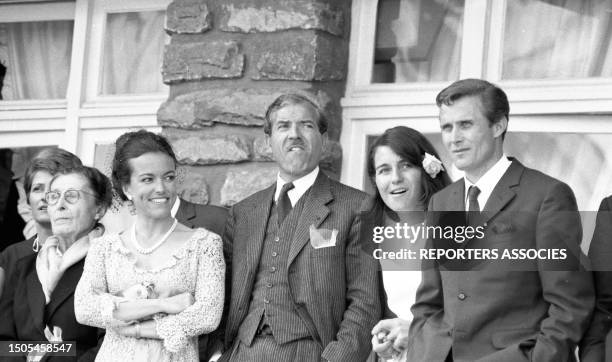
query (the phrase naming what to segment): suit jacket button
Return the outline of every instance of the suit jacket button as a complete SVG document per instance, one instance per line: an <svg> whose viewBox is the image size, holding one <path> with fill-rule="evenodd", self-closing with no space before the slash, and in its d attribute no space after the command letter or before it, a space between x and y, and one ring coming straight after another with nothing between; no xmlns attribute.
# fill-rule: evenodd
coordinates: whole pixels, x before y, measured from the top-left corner
<svg viewBox="0 0 612 362"><path fill-rule="evenodd" d="M277 242L281 241L280 240L280 238L279 237L275 237L274 241Z"/></svg>
<svg viewBox="0 0 612 362"><path fill-rule="evenodd" d="M271 302L266 298L265 297L264 302L265 304L269 304Z"/></svg>
<svg viewBox="0 0 612 362"><path fill-rule="evenodd" d="M268 288L272 288L273 284L272 286L272 283L267 283L266 286Z"/></svg>
<svg viewBox="0 0 612 362"><path fill-rule="evenodd" d="M272 252L272 256L275 257L279 256L278 255L278 253L276 252Z"/></svg>
<svg viewBox="0 0 612 362"><path fill-rule="evenodd" d="M465 300L467 297L465 293L461 292L462 293L459 293L457 297L458 297L459 300Z"/></svg>
<svg viewBox="0 0 612 362"><path fill-rule="evenodd" d="M273 273L276 271L276 266L275 268L274 266L270 268L270 272Z"/></svg>

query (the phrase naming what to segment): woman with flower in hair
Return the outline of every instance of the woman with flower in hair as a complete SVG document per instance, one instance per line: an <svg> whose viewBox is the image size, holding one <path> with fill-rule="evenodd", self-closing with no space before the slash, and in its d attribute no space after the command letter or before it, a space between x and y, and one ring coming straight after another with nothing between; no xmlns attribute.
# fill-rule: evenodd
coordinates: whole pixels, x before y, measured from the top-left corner
<svg viewBox="0 0 612 362"><path fill-rule="evenodd" d="M375 185L374 225L379 231L386 226L406 225L418 230L420 226L424 226L425 214L430 197L435 193L448 185L451 181L440 161L438 154L432 145L419 131L403 126L388 129L370 146L367 168L368 174ZM420 281L420 264L414 260L394 260L381 258L383 281L388 306L384 312L383 319L373 329L373 349L382 359L401 360L408 343L408 331L412 316L409 309L414 302L416 290ZM385 251L395 252L407 249L417 252L424 246L425 239L402 236L378 240L378 247Z"/></svg>

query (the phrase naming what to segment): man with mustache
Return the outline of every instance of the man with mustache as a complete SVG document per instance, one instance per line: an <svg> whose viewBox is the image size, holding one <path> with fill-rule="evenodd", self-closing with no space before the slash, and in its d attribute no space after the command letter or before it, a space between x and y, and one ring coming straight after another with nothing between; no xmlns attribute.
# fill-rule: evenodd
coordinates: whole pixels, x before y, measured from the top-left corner
<svg viewBox="0 0 612 362"><path fill-rule="evenodd" d="M566 249L567 258L558 260L489 260L452 262L438 261L431 263L425 268L412 310L414 318L410 328L409 361L493 361L497 362L542 361L575 361L575 349L589 321L594 303L592 275L579 269L581 225L573 192L566 184L535 170L523 166L519 161L504 154L503 143L508 124L509 106L506 94L498 87L481 79L466 79L455 82L440 92L436 98L443 143L456 167L465 173L464 177L435 194L431 199L428 209L435 220L435 212L452 211L468 212L467 223L484 227L484 237L471 239L457 248L488 248L502 251L516 248L554 250Z"/></svg>
<svg viewBox="0 0 612 362"><path fill-rule="evenodd" d="M365 361L370 351L369 332L380 316L379 287L376 261L362 249L359 242L360 210L368 208L371 201L366 194L328 178L318 167L327 138L327 121L320 107L306 95L286 94L276 99L267 109L264 129L279 169L277 182L237 204L231 209L225 235L227 266L226 280L231 283L226 288L231 294L225 328L225 351L220 361Z"/></svg>

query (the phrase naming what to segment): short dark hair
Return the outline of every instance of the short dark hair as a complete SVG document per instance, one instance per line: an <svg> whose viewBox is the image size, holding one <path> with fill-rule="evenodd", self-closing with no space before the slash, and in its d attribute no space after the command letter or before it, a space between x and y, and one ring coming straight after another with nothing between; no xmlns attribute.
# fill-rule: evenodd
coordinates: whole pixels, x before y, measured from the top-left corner
<svg viewBox="0 0 612 362"><path fill-rule="evenodd" d="M375 169L374 158L377 148L383 146L387 146L402 159L421 170L421 183L423 191L420 201L427 207L429 200L431 196L451 183L450 178L446 172L441 172L434 178L430 177L423 168L422 163L426 152L439 159L439 156L432 144L419 132L411 128L403 126L398 126L384 131L384 133L375 140L370 147L367 162L367 173L373 181L375 177ZM375 187L376 200L380 205L384 205L378 189Z"/></svg>
<svg viewBox="0 0 612 362"><path fill-rule="evenodd" d="M307 96L295 93L290 93L288 94L284 94L275 99L268 108L265 115L264 128L265 134L270 135L272 127L272 118L277 111L282 108L289 105L297 105L295 104L309 105L314 109L318 117L317 122L320 134L327 132L328 126L328 121L323 111L316 102L308 98Z"/></svg>
<svg viewBox="0 0 612 362"><path fill-rule="evenodd" d="M109 178L96 168L81 165L73 168L64 169L59 172L52 178L51 183L53 183L59 176L75 174L83 176L88 182L95 196L97 206L101 206L108 210L112 202L112 187Z"/></svg>
<svg viewBox="0 0 612 362"><path fill-rule="evenodd" d="M173 161L176 167L177 160L174 152L170 144L165 137L145 130L125 133L118 138L115 143L115 153L112 164L112 181L114 189L123 201L128 200L123 191L123 186L129 184L132 170L129 164L130 159L139 157L146 153L163 153L169 156Z"/></svg>
<svg viewBox="0 0 612 362"><path fill-rule="evenodd" d="M510 108L507 96L503 90L497 86L485 80L479 79L474 79L470 78L457 81L444 89L436 96L436 103L439 108L443 105L450 106L457 100L465 97L472 96L477 97L480 101L483 113L491 125L497 122L504 116L508 121ZM502 140L505 136L506 130L502 135Z"/></svg>
<svg viewBox="0 0 612 362"><path fill-rule="evenodd" d="M50 147L39 151L30 162L24 173L24 187L28 201L34 176L39 171L43 171L47 172L53 176L67 169L71 169L82 165L81 160L75 155L61 148Z"/></svg>

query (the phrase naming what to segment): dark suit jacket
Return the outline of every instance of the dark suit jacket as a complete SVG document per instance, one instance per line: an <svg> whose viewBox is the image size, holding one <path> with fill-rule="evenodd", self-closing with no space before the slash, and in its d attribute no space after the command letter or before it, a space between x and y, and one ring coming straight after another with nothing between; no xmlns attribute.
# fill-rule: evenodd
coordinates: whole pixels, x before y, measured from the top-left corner
<svg viewBox="0 0 612 362"><path fill-rule="evenodd" d="M612 195L602 200L597 216L595 229L588 253L591 261L596 291L596 302L594 314L589 328L581 344L580 353L581 361L592 362L599 362L605 360L605 350L612 348L609 343L605 343L606 337L612 328ZM612 357L608 354L608 360Z"/></svg>
<svg viewBox="0 0 612 362"><path fill-rule="evenodd" d="M371 201L366 194L330 179L321 170L305 201L299 223L294 233L288 259L288 279L295 310L307 326L315 341L321 344L323 358L332 361L365 361L370 350L371 330L380 317L379 280L377 272L377 262L363 250L360 244L360 210L369 207ZM231 352L230 348L247 313L263 245L267 222L273 201L275 184L237 204L231 209L226 231L227 253L231 259L231 299L225 333L225 359ZM309 230L311 226L319 229L338 230L336 246L317 249L311 247Z"/></svg>
<svg viewBox="0 0 612 362"><path fill-rule="evenodd" d="M176 218L180 223L191 228L196 228L201 227L213 232L221 236L223 235L226 221L227 221L228 211L226 208L210 205L201 205L192 203L185 200L181 199L178 211L177 210Z"/></svg>
<svg viewBox="0 0 612 362"><path fill-rule="evenodd" d="M202 227L219 235L223 236L228 214L228 210L222 207L210 205L205 205L195 204L180 198L179 208L176 215L176 219L182 224L192 228L197 228ZM216 331L209 334L199 336L199 356L201 361L208 361L214 352L222 348L221 343L222 337L217 334L221 332Z"/></svg>
<svg viewBox="0 0 612 362"><path fill-rule="evenodd" d="M10 276L9 276L15 268L19 259L29 255L35 254L32 248L33 243L36 237L37 236L33 236L33 237L11 245L6 248L5 250L0 253L0 268L4 269L6 274L5 275L7 281Z"/></svg>
<svg viewBox="0 0 612 362"><path fill-rule="evenodd" d="M35 263L37 255L33 254L20 259L11 278L7 283L0 304L0 340L37 341L47 341L44 332L46 324L51 328L56 325L62 329L62 339L66 341L76 341L77 358L82 361L94 361L99 343L103 336L103 331L97 328L79 324L76 320L74 312L74 291L83 271L84 259L70 267L63 275L52 295L50 303L45 306L45 299L40 282L37 277ZM74 360L74 358L51 356L45 356L46 361ZM0 357L0 361L11 360L26 360Z"/></svg>
<svg viewBox="0 0 612 362"><path fill-rule="evenodd" d="M481 261L477 270L459 271L445 270L444 264L436 262L423 271L423 280L417 292L416 301L412 309L414 317L410 330L409 361L444 361L451 349L455 361L506 362L531 361L574 361L575 348L588 324L594 303L594 294L591 273L580 271L578 254L582 231L574 195L567 185L542 173L525 167L514 159L512 164L495 187L483 210L484 238L470 240L465 247L506 249L510 248L567 249L568 259L562 270L550 270L556 263L541 260L532 262L534 267L528 271L510 271L502 266L504 261ZM429 211L465 211L465 180L459 180L434 195L430 201Z"/></svg>

